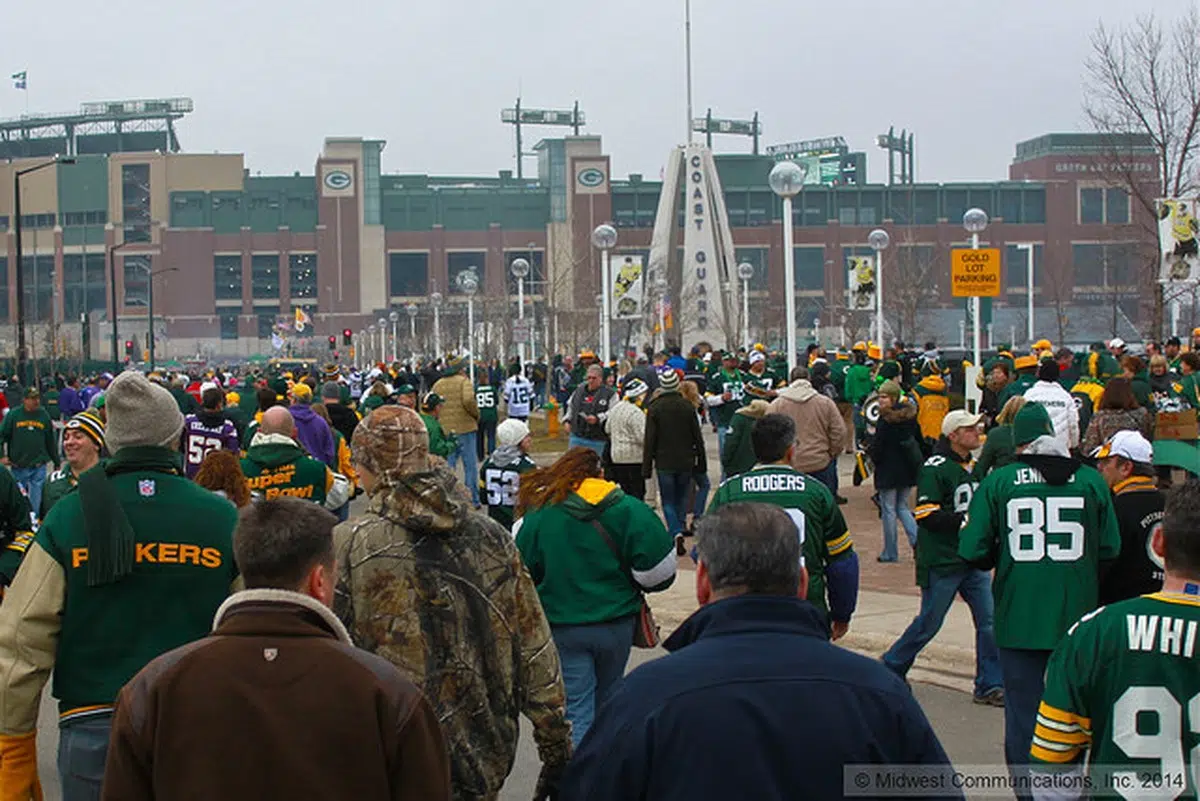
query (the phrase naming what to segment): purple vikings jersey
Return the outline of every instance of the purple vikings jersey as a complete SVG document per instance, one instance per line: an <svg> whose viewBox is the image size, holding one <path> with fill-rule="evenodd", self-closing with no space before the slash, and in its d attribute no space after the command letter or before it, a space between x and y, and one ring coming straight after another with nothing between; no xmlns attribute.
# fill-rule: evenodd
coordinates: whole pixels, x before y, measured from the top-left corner
<svg viewBox="0 0 1200 801"><path fill-rule="evenodd" d="M237 455L239 451L239 441L234 423L226 419L217 420L210 416L206 420L197 415L188 415L185 419L185 424L182 441L185 472L188 478L194 478L205 457L211 452L217 450L228 450Z"/></svg>

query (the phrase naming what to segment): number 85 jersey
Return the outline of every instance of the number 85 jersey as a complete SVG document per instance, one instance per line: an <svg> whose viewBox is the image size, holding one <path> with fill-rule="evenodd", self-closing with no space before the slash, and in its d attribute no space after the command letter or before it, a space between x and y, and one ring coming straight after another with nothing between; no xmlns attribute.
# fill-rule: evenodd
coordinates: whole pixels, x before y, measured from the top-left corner
<svg viewBox="0 0 1200 801"><path fill-rule="evenodd" d="M1110 490L1098 472L1074 459L1049 455L1027 455L989 474L976 490L959 535L959 557L980 567L994 565L995 631L997 646L1007 648L1053 650L1073 623L1098 606L1100 562L1115 559L1120 551L1119 529Z"/></svg>

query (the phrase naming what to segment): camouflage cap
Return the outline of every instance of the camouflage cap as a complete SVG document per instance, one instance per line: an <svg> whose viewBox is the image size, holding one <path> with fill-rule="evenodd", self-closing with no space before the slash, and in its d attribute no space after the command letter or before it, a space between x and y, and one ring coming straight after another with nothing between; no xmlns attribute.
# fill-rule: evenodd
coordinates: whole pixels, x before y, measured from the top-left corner
<svg viewBox="0 0 1200 801"><path fill-rule="evenodd" d="M354 460L375 475L381 487L393 487L399 485L403 476L430 471L428 446L429 440L427 429L419 414L413 410L402 406L381 406L373 411L358 424L353 434L352 447Z"/></svg>

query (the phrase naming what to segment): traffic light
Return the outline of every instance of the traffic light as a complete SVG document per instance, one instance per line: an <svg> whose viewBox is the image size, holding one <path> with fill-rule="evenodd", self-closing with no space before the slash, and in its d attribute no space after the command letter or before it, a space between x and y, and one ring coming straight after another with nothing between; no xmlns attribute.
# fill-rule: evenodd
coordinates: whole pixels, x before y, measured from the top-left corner
<svg viewBox="0 0 1200 801"><path fill-rule="evenodd" d="M125 353L127 358L132 358L134 351L134 344L132 340L125 340Z"/></svg>
<svg viewBox="0 0 1200 801"><path fill-rule="evenodd" d="M336 337L332 335L328 337L329 350L333 352L336 348Z"/></svg>
<svg viewBox="0 0 1200 801"><path fill-rule="evenodd" d="M343 330L342 335L343 345L348 346L352 345L352 331L349 327Z"/></svg>

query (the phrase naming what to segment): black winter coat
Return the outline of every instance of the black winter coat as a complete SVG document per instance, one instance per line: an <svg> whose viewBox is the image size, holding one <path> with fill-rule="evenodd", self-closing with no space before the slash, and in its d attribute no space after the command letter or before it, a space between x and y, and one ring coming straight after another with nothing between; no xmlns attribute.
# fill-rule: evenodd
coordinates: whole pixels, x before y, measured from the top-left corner
<svg viewBox="0 0 1200 801"><path fill-rule="evenodd" d="M649 478L655 465L661 471L684 473L703 473L707 471L706 451L696 410L690 402L678 392L665 392L648 405L643 462L643 476Z"/></svg>
<svg viewBox="0 0 1200 801"><path fill-rule="evenodd" d="M874 482L876 490L916 487L919 470L925 457L923 437L916 419L917 408L915 403L906 402L881 413L872 447L872 457L875 467Z"/></svg>

